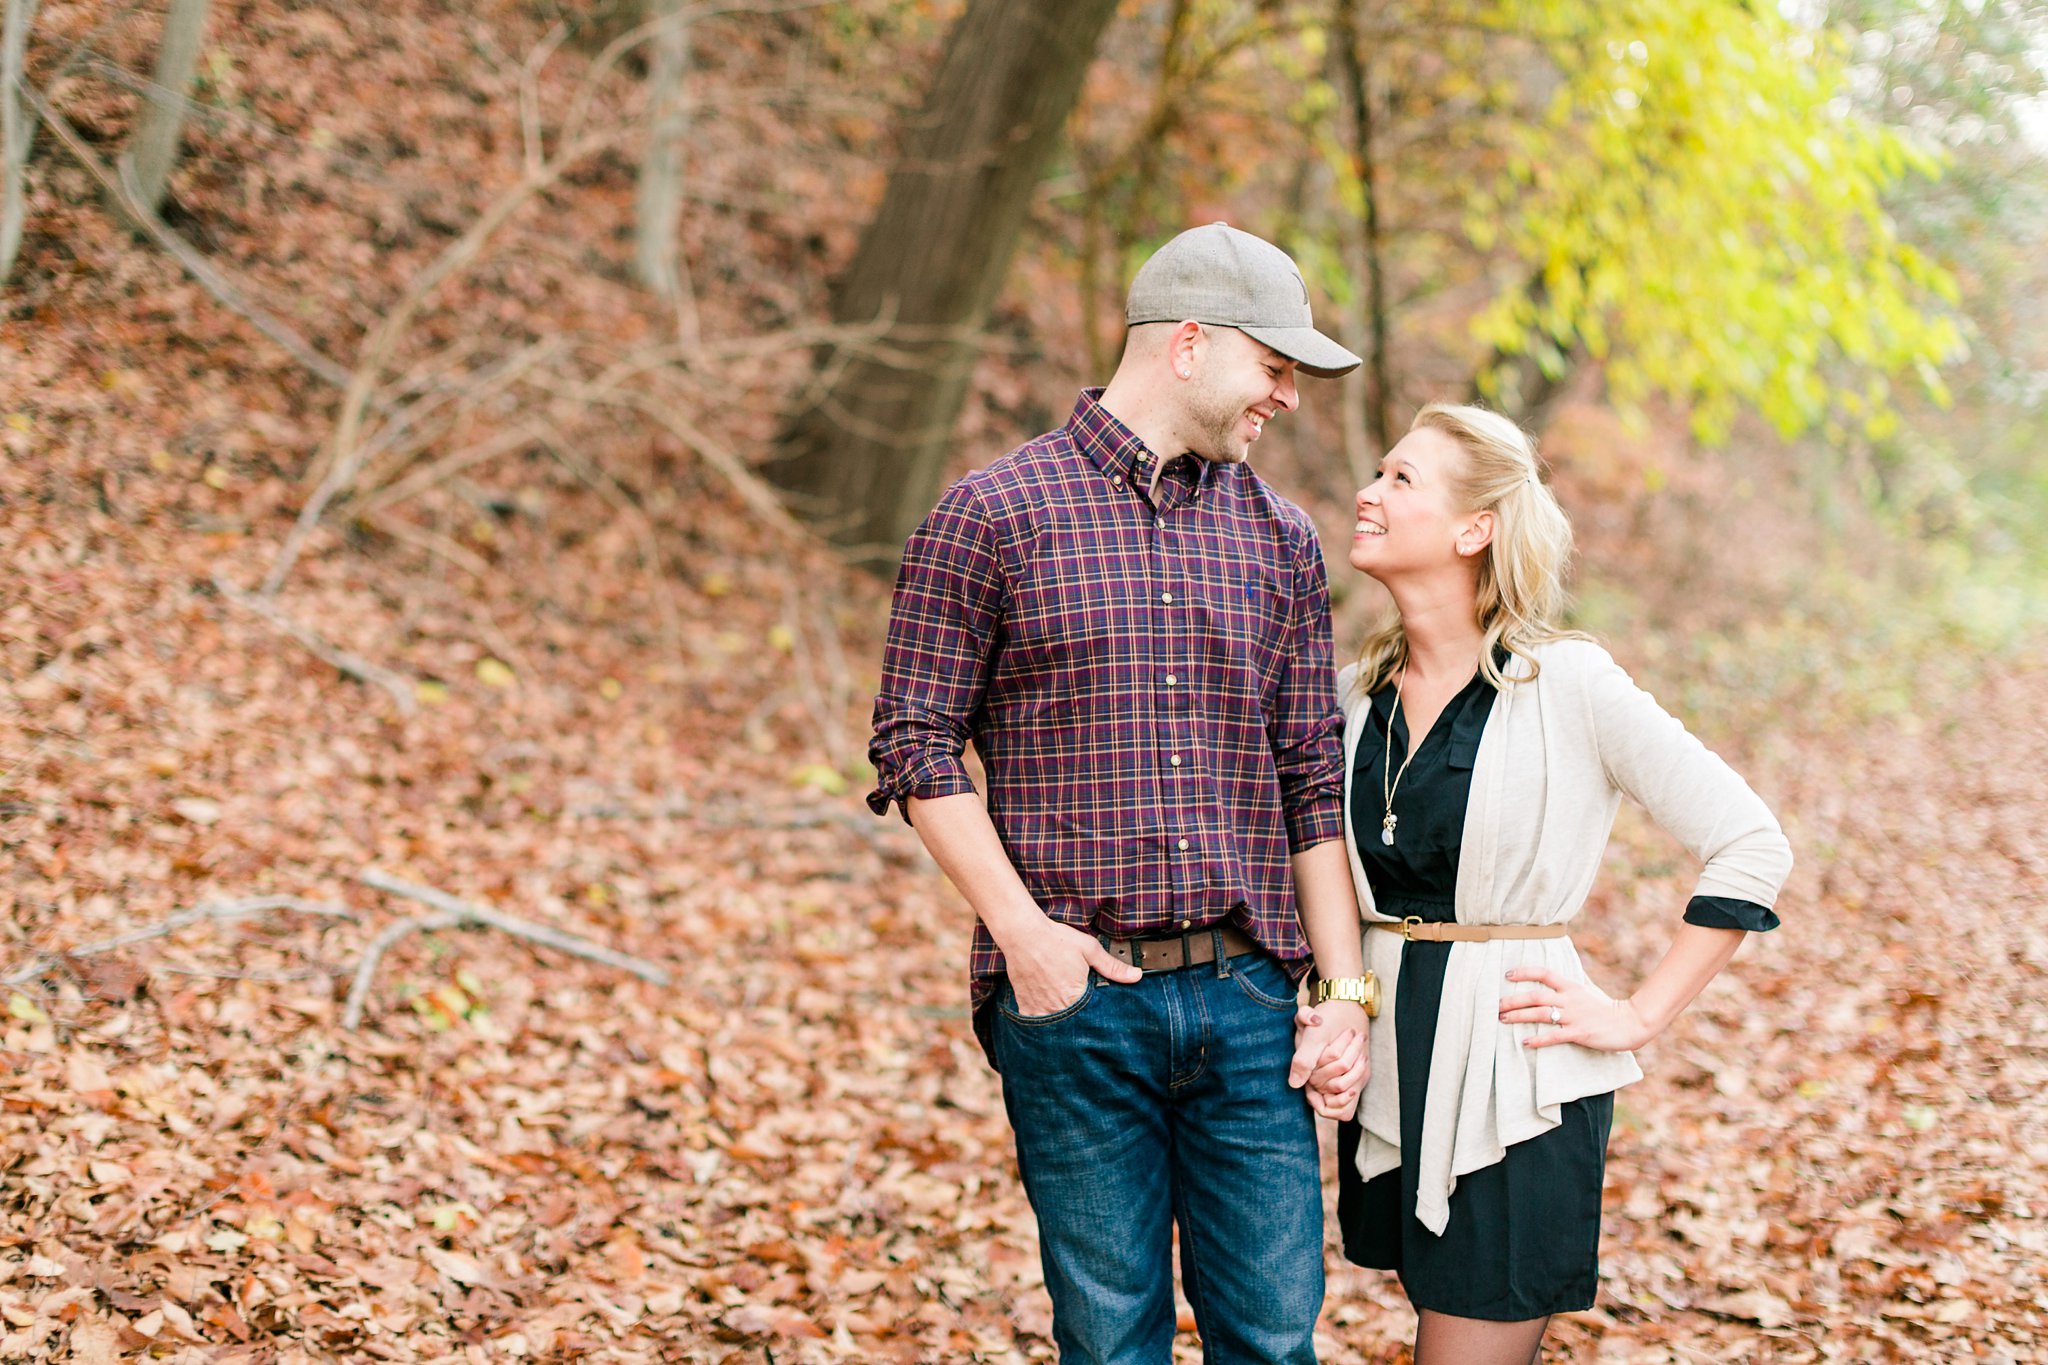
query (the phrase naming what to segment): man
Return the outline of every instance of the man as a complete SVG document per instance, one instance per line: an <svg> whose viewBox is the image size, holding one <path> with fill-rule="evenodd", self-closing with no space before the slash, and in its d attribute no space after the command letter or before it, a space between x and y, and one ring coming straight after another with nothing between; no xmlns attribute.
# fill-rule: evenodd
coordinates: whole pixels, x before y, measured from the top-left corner
<svg viewBox="0 0 2048 1365"><path fill-rule="evenodd" d="M1314 328L1305 284L1285 252L1220 223L1178 235L1141 268L1128 294L1126 351L1107 388L1082 392L1069 423L955 483L909 541L896 587L872 744L877 814L896 802L978 916L971 962L976 1031L1002 1078L1024 1185L1037 1217L1061 1360L1102 1365L1168 1362L1174 1328L1171 1258L1176 1223L1185 1285L1210 1362L1310 1362L1323 1285L1321 1192L1312 1112L1348 1117L1365 1078L1363 1006L1332 998L1295 1045L1295 989L1313 960L1326 994L1371 999L1341 828L1341 721L1334 692L1326 575L1314 525L1244 463L1267 422L1298 406L1295 371L1333 377L1360 361ZM960 758L972 738L986 770L986 804Z"/></svg>

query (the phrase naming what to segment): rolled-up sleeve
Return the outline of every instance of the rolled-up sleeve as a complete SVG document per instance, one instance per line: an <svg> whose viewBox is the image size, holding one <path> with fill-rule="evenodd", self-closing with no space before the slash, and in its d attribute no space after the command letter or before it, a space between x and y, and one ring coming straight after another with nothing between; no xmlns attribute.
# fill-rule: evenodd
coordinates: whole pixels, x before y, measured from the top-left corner
<svg viewBox="0 0 2048 1365"><path fill-rule="evenodd" d="M1285 664L1267 729L1278 777L1290 850L1293 854L1342 835L1343 719L1336 693L1327 572L1313 529L1307 530L1295 549L1295 589Z"/></svg>
<svg viewBox="0 0 2048 1365"><path fill-rule="evenodd" d="M973 791L973 781L961 757L986 690L989 657L1002 609L1003 576L992 525L967 481L951 487L908 542L895 587L868 757L878 775L867 804L880 815L894 802L908 820L907 798L927 799Z"/></svg>

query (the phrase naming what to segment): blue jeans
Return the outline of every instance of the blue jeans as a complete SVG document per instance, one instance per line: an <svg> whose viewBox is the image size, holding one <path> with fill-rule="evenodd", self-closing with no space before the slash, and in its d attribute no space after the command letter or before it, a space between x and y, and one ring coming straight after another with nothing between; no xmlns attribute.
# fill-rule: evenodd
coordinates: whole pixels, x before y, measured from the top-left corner
<svg viewBox="0 0 2048 1365"><path fill-rule="evenodd" d="M1007 983L995 997L994 1042L1024 1187L1039 1222L1044 1270L1062 1365L1165 1365L1176 1325L1171 1280L1172 1226L1178 1223L1184 1286L1211 1365L1314 1365L1313 1331L1323 1297L1322 1206L1317 1138L1304 1095L1286 1084L1293 1046L1294 987L1282 966L1261 952L1153 975L1125 986L1092 975L1078 1001L1052 1016L1019 1016Z"/></svg>

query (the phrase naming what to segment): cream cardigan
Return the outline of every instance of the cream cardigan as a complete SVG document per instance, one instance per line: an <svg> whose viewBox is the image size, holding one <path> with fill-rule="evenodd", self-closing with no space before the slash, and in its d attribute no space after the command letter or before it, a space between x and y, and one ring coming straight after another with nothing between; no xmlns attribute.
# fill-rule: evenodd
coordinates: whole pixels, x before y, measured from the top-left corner
<svg viewBox="0 0 2048 1365"><path fill-rule="evenodd" d="M1535 648L1540 675L1505 687L1495 697L1474 763L1455 892L1455 918L1462 923L1545 924L1569 920L1579 911L1595 879L1622 794L1630 796L1704 864L1694 894L1735 898L1771 907L1791 867L1791 852L1775 818L1746 783L1635 684L1602 647L1585 640L1560 640ZM1633 1056L1567 1045L1531 1050L1522 1045L1541 1025L1502 1025L1496 1018L1508 968L1537 964L1577 980L1588 979L1569 938L1454 943L1450 951L1431 1064L1418 1164L1417 1218L1441 1236L1458 1176L1501 1161L1507 1148L1559 1125L1562 1104L1629 1084L1643 1075ZM1402 1164L1393 1001L1404 943L1397 933L1365 932L1366 959L1381 981L1385 1004L1370 1030L1371 1075L1360 1105L1359 1173L1368 1179ZM1355 690L1356 665L1338 674L1345 713L1345 836L1362 919L1380 922L1353 834L1351 774L1371 705ZM1378 788L1358 795L1377 824ZM1528 664L1510 659L1509 678Z"/></svg>

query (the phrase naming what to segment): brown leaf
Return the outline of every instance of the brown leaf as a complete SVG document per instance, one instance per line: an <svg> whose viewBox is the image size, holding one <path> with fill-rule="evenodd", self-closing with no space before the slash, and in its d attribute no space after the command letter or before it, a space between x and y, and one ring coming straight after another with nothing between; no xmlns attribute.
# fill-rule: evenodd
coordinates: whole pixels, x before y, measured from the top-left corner
<svg viewBox="0 0 2048 1365"><path fill-rule="evenodd" d="M751 1336L771 1336L805 1338L823 1337L827 1334L800 1309L744 1305L727 1311L724 1320L728 1327Z"/></svg>
<svg viewBox="0 0 2048 1365"><path fill-rule="evenodd" d="M81 1319L72 1329L68 1342L68 1348L74 1365L118 1365L122 1358L120 1351L120 1334L117 1328L105 1318L90 1317Z"/></svg>

